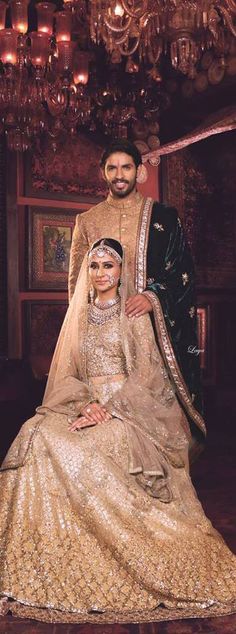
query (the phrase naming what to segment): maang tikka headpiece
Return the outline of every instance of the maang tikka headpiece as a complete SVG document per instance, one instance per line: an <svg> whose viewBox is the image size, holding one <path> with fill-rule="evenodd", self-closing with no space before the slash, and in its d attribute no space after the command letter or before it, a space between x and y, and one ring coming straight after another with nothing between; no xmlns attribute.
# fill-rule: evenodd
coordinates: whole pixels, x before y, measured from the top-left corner
<svg viewBox="0 0 236 634"><path fill-rule="evenodd" d="M118 264L121 264L122 260L122 259L118 253L111 247L105 244L105 240L103 239L100 244L96 247L91 249L88 256L90 261L93 256L102 257L106 255L106 253L110 255L116 260Z"/></svg>

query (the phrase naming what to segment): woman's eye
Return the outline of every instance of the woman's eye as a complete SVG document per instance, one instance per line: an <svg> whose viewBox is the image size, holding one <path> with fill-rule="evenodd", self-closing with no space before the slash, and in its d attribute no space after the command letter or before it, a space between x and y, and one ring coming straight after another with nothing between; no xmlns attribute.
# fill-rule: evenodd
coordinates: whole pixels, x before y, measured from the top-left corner
<svg viewBox="0 0 236 634"><path fill-rule="evenodd" d="M109 269L113 268L113 265L109 263L108 263L104 265L104 268Z"/></svg>
<svg viewBox="0 0 236 634"><path fill-rule="evenodd" d="M96 269L97 267L96 263L91 263L90 268L92 269Z"/></svg>

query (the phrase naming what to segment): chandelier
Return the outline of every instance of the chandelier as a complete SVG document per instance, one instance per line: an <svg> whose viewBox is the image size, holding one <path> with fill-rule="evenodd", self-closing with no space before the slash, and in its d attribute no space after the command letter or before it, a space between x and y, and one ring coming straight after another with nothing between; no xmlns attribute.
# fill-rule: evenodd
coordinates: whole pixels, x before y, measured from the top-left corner
<svg viewBox="0 0 236 634"><path fill-rule="evenodd" d="M169 53L172 65L177 70L192 78L196 71L195 67L203 51L214 46L219 56L223 57L229 45L229 35L236 36L236 4L234 0L91 0L91 37L94 42L103 42L114 61L119 61L122 56L130 58L137 54L140 62L146 62L152 64L155 72L162 53Z"/></svg>
<svg viewBox="0 0 236 634"><path fill-rule="evenodd" d="M232 38L236 35L235 19L236 7L234 0L213 1L209 0L110 0L64 0L63 7L47 1L31 2L27 0L0 0L0 131L6 132L9 149L24 151L28 149L41 133L50 137L56 149L56 140L64 135L76 135L81 126L86 127L92 133L97 129L111 136L127 136L133 126L139 135L139 123L143 121L148 130L157 130L160 112L168 106L168 97L161 85L160 58L169 54L172 64L176 70L193 77L201 52L213 46L223 65ZM32 6L36 17L30 20ZM154 145L158 143L157 137L151 140Z"/></svg>
<svg viewBox="0 0 236 634"><path fill-rule="evenodd" d="M27 0L11 0L8 8L4 1L0 0L0 117L2 124L2 130L6 133L8 148L12 150L25 151L43 134L50 139L55 152L61 139L75 136L81 127L86 127L92 133L96 130L111 136L128 136L131 126L140 120L148 122L149 136L153 136L151 130L157 130L159 113L168 106L168 99L159 84L159 76L155 80L136 73L137 65L133 62L125 74L122 65L110 65L103 47L96 47L91 42L89 34L90 25L87 0L79 0L76 6L66 1L62 10L58 10L55 4L48 2L39 2L34 5L36 12L37 30L30 30L28 22L29 9ZM151 139L151 144L159 143L158 139Z"/></svg>
<svg viewBox="0 0 236 634"><path fill-rule="evenodd" d="M55 128L54 133L59 132L62 123L61 119L66 115L72 129L75 121L83 123L90 117L90 104L85 89L88 79L88 65L89 57L87 51L79 51L76 47L76 42L71 40L71 26L72 16L70 11L63 10L55 12L56 6L49 2L40 2L36 5L37 17L37 31L28 31L28 0L10 0L10 10L11 28L5 28L7 4L0 0L0 57L1 61L0 88L0 115L3 127L7 135L8 148L18 150L26 150L31 144L32 139L45 130L52 134L54 130L50 130L50 114Z"/></svg>

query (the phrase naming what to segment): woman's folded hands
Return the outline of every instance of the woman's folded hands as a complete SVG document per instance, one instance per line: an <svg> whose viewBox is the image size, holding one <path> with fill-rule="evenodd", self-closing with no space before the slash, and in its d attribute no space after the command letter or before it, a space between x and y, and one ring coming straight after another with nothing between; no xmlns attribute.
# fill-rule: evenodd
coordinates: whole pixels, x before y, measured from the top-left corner
<svg viewBox="0 0 236 634"><path fill-rule="evenodd" d="M107 411L105 407L96 402L88 403L84 408L81 409L81 414L76 420L71 423L69 427L69 431L74 431L101 423L106 422L112 418L111 414Z"/></svg>

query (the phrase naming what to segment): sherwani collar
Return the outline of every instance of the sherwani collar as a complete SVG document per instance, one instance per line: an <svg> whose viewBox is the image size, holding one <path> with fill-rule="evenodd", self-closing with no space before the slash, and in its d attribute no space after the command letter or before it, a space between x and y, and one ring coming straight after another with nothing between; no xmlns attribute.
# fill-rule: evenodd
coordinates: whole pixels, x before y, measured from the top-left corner
<svg viewBox="0 0 236 634"><path fill-rule="evenodd" d="M129 196L127 198L121 199L114 198L111 194L108 194L106 201L110 207L114 207L123 210L121 209L125 209L127 210L135 207L139 207L140 206L143 199L143 196L138 192L133 193Z"/></svg>

